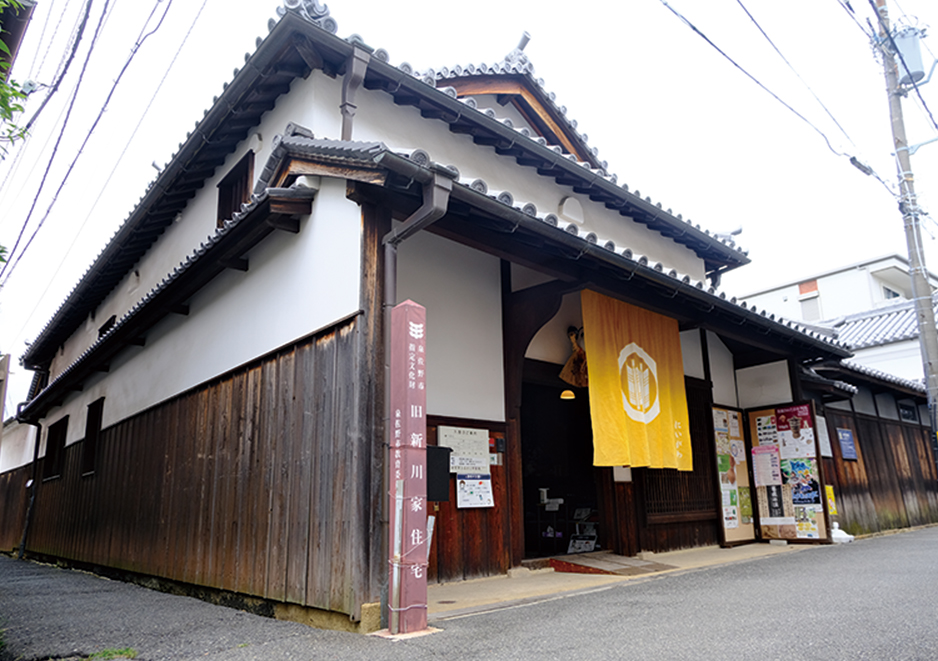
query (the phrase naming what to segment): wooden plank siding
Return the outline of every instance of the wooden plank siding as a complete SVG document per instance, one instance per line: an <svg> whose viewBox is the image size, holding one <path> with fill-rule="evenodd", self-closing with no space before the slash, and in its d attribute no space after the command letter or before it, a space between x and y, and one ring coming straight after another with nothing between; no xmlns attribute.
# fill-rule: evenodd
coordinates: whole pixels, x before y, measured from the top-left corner
<svg viewBox="0 0 938 661"><path fill-rule="evenodd" d="M938 479L929 429L923 426L828 408L826 412L834 457L824 459L825 477L834 488L837 501L838 514L832 518L846 531L855 535L938 522ZM843 459L837 437L837 428L852 430L857 453L857 461Z"/></svg>
<svg viewBox="0 0 938 661"><path fill-rule="evenodd" d="M719 544L720 504L717 500L715 461L713 452L712 405L709 383L686 376L685 381L693 458L693 472L683 472L672 469L655 469L641 468L633 470L635 496L640 514L638 535L641 550L657 552ZM630 546L623 541L621 546Z"/></svg>
<svg viewBox="0 0 938 661"><path fill-rule="evenodd" d="M19 547L25 523L25 519L28 506L29 494L26 484L32 475L32 464L0 474L0 551L9 552Z"/></svg>
<svg viewBox="0 0 938 661"><path fill-rule="evenodd" d="M456 504L456 480L452 475L449 480L449 502L431 503L429 514L436 516L435 529L429 555L428 578L430 582L445 582L505 574L511 566L511 503L509 499L509 467L504 465L507 455L502 453L503 465L491 465L491 478L495 506L490 508L458 508ZM430 416L428 420L428 444L437 446L438 426L445 425L488 429L490 438L505 439L505 423L473 421Z"/></svg>
<svg viewBox="0 0 938 661"><path fill-rule="evenodd" d="M360 616L360 604L379 600L367 570L371 544L380 544L373 533L370 503L361 486L370 484L375 439L358 433L369 426L355 419L361 413L358 385L359 317L353 317L331 328L101 431L96 472L90 476L79 475L82 442L66 447L63 476L40 483L28 551L194 584ZM7 550L17 545L23 529L28 466L0 476L1 545Z"/></svg>

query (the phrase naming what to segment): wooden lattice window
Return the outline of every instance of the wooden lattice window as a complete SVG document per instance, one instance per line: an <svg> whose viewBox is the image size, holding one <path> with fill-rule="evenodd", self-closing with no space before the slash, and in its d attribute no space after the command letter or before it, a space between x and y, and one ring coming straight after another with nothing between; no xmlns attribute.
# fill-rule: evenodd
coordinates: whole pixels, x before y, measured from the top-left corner
<svg viewBox="0 0 938 661"><path fill-rule="evenodd" d="M48 431L45 457L43 465L43 479L48 479L60 477L63 471L65 451L65 444L67 431L68 415L61 419L49 427Z"/></svg>
<svg viewBox="0 0 938 661"><path fill-rule="evenodd" d="M95 470L98 442L102 424L104 398L100 398L89 405L87 409L85 435L82 445L81 471L82 475L93 474Z"/></svg>
<svg viewBox="0 0 938 661"><path fill-rule="evenodd" d="M250 201L254 164L254 151L248 151L246 155L228 172L218 185L217 227L221 227L225 221L232 218L233 213L239 211L242 204Z"/></svg>
<svg viewBox="0 0 938 661"><path fill-rule="evenodd" d="M648 523L666 523L672 521L706 519L717 515L716 489L713 476L713 454L711 448L709 419L711 415L711 406L706 386L698 386L688 378L686 387L693 459L693 471L685 472L672 469L645 469L643 482L645 507Z"/></svg>

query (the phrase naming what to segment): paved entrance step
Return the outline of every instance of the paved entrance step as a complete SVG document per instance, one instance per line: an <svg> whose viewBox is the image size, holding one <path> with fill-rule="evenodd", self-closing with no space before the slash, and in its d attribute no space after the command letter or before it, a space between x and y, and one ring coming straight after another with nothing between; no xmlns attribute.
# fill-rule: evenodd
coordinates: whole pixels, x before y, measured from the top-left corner
<svg viewBox="0 0 938 661"><path fill-rule="evenodd" d="M608 574L627 576L647 574L674 569L674 566L636 558L617 555L609 551L598 551L586 553L547 558L547 562L556 572L569 573Z"/></svg>

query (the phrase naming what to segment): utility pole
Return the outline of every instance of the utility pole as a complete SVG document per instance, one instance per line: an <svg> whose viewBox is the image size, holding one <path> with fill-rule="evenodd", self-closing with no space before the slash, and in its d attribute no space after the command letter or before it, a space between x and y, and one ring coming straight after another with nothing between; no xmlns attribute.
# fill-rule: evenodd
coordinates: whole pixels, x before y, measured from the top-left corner
<svg viewBox="0 0 938 661"><path fill-rule="evenodd" d="M931 289L925 263L920 224L920 213L914 187L914 177L911 169L909 147L906 137L897 72L896 55L893 51L894 40L890 37L890 30L886 0L876 0L876 7L880 16L880 48L883 56L886 84L894 143L896 152L900 193L900 210L902 214L910 264L910 272L927 392L933 443L938 429L938 339Z"/></svg>

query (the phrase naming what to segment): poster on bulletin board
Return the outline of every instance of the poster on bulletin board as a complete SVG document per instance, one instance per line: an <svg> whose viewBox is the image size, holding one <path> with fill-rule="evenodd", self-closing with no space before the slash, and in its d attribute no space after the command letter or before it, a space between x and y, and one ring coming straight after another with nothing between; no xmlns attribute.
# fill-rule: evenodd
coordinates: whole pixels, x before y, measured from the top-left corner
<svg viewBox="0 0 938 661"><path fill-rule="evenodd" d="M740 411L715 406L712 410L713 416L716 464L719 478L720 498L719 512L721 520L724 544L728 545L756 540L753 515L750 480L745 440L743 434L742 415Z"/></svg>
<svg viewBox="0 0 938 661"><path fill-rule="evenodd" d="M768 409L748 411L749 427L753 444L751 453L756 490L755 495L762 539L779 539L795 541L827 540L828 534L825 515L826 494L821 474L822 440L827 438L826 427L821 433L818 423L824 419L816 419L810 403L798 403Z"/></svg>

